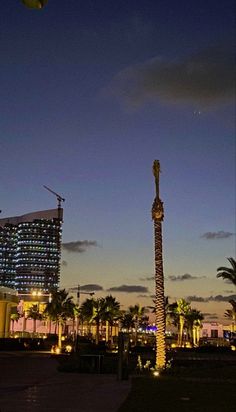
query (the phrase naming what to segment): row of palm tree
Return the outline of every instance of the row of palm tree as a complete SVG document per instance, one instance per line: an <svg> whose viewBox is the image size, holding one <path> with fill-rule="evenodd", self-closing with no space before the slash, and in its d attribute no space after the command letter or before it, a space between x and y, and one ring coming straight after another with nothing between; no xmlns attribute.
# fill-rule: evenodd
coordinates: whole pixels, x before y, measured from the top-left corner
<svg viewBox="0 0 236 412"><path fill-rule="evenodd" d="M173 323L178 329L178 337L177 344L179 347L183 346L183 342L184 330L186 329L188 336L190 341L193 346L197 346L199 344L200 334L200 330L204 317L202 313L198 310L191 307L190 303L183 299L178 299L177 301L171 304L167 305L166 310L166 320L167 324Z"/></svg>
<svg viewBox="0 0 236 412"><path fill-rule="evenodd" d="M95 341L98 345L100 338L100 332L101 326L105 324L106 328L106 341L112 343L113 338L112 333L113 326L119 322L119 327L129 331L135 329L134 337L135 345L137 342L137 332L141 322L148 321L148 317L144 315L145 308L138 305L130 306L127 312L120 310L120 304L113 295L109 295L104 298L94 298L86 299L79 308L73 301L72 296L69 296L65 289L51 292L51 301L48 302L43 312L39 308L39 304L34 304L28 309L26 314L24 314L24 318L33 319L33 332L36 333L36 321L47 320L49 333L51 333L51 327L53 323L55 327L54 332L58 334L58 346L61 347L61 343L63 328L67 320L72 320L73 330L78 333L78 322L81 326L83 331L87 334L91 334L91 327L95 325ZM14 330L14 323L18 321L21 315L15 312L11 317L13 325L12 330Z"/></svg>
<svg viewBox="0 0 236 412"><path fill-rule="evenodd" d="M134 330L134 343L137 344L138 327L142 324L148 321L145 308L139 305L130 306L127 311L120 310L120 304L113 295L109 295L104 298L94 298L86 299L79 308L73 301L73 297L69 296L65 289L52 292L52 299L46 306L43 312L39 310L39 306L35 304L30 307L27 312L27 318L33 319L33 331L36 332L36 321L45 319L48 323L50 334L52 322L59 337L59 345L61 345L61 339L63 327L68 319L72 320L75 330L75 324L76 320L89 331L92 325L96 327L95 340L97 344L99 341L101 324L106 324L106 341L112 341L112 329L115 322L119 322L120 327L128 331ZM197 309L193 309L187 301L180 299L170 305L167 298L165 298L165 304L166 320L167 324L172 323L178 327L178 346L182 346L184 329L187 330L193 345L198 344L199 338L199 332L203 316ZM222 267L217 268L217 277L220 277L236 285L236 261L232 258L228 258L232 268ZM232 321L231 331L235 333L236 321L236 301L232 299L228 302L231 304L231 309L226 309L225 316ZM11 317L14 331L14 323L19 320L20 314L15 312Z"/></svg>

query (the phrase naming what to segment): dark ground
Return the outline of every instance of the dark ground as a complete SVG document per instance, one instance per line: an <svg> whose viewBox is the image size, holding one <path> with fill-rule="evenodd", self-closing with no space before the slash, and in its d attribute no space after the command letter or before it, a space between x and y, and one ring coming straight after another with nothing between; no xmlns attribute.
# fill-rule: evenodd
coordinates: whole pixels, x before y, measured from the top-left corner
<svg viewBox="0 0 236 412"><path fill-rule="evenodd" d="M117 381L116 375L83 374L75 373L66 373L58 372L57 368L58 364L57 360L50 357L50 354L22 352L0 352L0 412L76 412L115 412L127 396L131 386L130 381Z"/></svg>

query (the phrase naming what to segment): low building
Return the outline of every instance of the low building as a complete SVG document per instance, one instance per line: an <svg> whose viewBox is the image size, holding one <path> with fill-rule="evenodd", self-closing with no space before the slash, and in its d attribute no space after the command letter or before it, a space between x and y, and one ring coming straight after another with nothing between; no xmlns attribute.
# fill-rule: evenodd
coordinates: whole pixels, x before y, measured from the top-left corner
<svg viewBox="0 0 236 412"><path fill-rule="evenodd" d="M12 308L17 307L19 300L16 290L5 287L0 287L0 338L5 338L9 337L10 329L11 318Z"/></svg>

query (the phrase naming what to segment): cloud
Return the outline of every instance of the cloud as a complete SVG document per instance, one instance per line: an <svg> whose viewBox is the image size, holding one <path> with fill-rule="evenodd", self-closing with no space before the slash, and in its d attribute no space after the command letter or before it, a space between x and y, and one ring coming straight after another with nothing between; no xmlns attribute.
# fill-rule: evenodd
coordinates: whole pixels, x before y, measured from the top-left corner
<svg viewBox="0 0 236 412"><path fill-rule="evenodd" d="M219 48L215 47L201 50L200 52L190 55L179 60L168 60L157 56L141 64L129 67L119 73L113 80L109 92L121 98L130 106L137 107L151 100L167 101L173 103L188 103L190 102L208 106L231 100L234 96L235 89L234 68L234 53L228 48Z"/></svg>
<svg viewBox="0 0 236 412"><path fill-rule="evenodd" d="M218 295L213 298L213 296L211 300L213 300L217 302L227 302L231 300L235 300L236 298L236 294L231 294L233 295L222 296L224 295Z"/></svg>
<svg viewBox="0 0 236 412"><path fill-rule="evenodd" d="M141 294L136 297L140 298L149 298L150 296L146 294Z"/></svg>
<svg viewBox="0 0 236 412"><path fill-rule="evenodd" d="M138 279L141 281L152 281L156 278L153 276L146 276L148 277L140 278Z"/></svg>
<svg viewBox="0 0 236 412"><path fill-rule="evenodd" d="M102 291L103 289L104 288L100 285L96 284L88 284L80 286L80 290L83 291Z"/></svg>
<svg viewBox="0 0 236 412"><path fill-rule="evenodd" d="M67 266L68 264L68 262L64 260L62 260L62 266Z"/></svg>
<svg viewBox="0 0 236 412"><path fill-rule="evenodd" d="M236 299L236 295L234 294L230 295L225 295L227 296L220 295L205 297L206 298L202 297L193 295L194 296L187 296L186 299L187 301L194 302L208 302L212 301L217 302L227 302L231 300L235 300Z"/></svg>
<svg viewBox="0 0 236 412"><path fill-rule="evenodd" d="M177 275L179 276L172 275L168 277L168 280L173 281L178 281L193 280L198 279L205 278L205 276L200 276L202 277L196 276L195 276L185 273L187 274L181 275Z"/></svg>
<svg viewBox="0 0 236 412"><path fill-rule="evenodd" d="M62 248L66 251L72 253L82 253L86 251L89 247L93 246L97 247L98 245L97 241L84 240L82 241L75 241L64 243L62 244Z"/></svg>
<svg viewBox="0 0 236 412"><path fill-rule="evenodd" d="M192 296L187 296L186 299L187 301L192 302L206 302L208 301L207 299L209 298L205 298L198 296L194 295Z"/></svg>
<svg viewBox="0 0 236 412"><path fill-rule="evenodd" d="M233 233L229 232L221 231L217 231L219 232L207 232L200 236L202 237L200 238L204 238L208 240L217 239L225 239L230 237L233 236Z"/></svg>
<svg viewBox="0 0 236 412"><path fill-rule="evenodd" d="M120 285L122 286L114 287L113 287L107 290L107 291L112 292L118 292L135 293L148 293L148 288L146 287L141 286L137 285Z"/></svg>

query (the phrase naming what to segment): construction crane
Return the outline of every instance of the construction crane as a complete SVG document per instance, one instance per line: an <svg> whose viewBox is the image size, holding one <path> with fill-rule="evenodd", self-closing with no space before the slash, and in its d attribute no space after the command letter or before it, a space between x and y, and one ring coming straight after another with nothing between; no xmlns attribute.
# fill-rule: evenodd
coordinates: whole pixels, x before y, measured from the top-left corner
<svg viewBox="0 0 236 412"><path fill-rule="evenodd" d="M80 289L80 285L76 286L78 287L73 287L66 289L71 292L76 292L77 296L77 305L79 305L80 295L80 294L84 294L92 296L96 293L94 292L89 292L81 291Z"/></svg>
<svg viewBox="0 0 236 412"><path fill-rule="evenodd" d="M63 202L66 200L63 198L57 193L45 185L43 185L44 188L56 196L58 201L58 209L61 209L61 202Z"/></svg>

